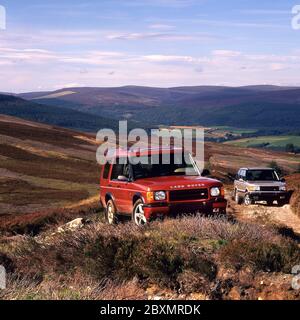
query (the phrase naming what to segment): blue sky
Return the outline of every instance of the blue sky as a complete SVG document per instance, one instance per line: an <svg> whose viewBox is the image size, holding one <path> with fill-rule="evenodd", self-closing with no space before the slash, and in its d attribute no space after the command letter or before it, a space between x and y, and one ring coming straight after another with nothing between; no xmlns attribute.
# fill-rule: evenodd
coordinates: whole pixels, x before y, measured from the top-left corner
<svg viewBox="0 0 300 320"><path fill-rule="evenodd" d="M255 84L300 85L300 31L291 28L292 10L297 1L275 0L229 0L225 1L215 0L100 0L96 1L60 0L45 1L33 0L0 0L0 5L5 6L7 23L6 30L0 30L0 91L13 92L53 90L63 87L88 86L146 85L167 87L181 85L227 85L234 86Z"/></svg>

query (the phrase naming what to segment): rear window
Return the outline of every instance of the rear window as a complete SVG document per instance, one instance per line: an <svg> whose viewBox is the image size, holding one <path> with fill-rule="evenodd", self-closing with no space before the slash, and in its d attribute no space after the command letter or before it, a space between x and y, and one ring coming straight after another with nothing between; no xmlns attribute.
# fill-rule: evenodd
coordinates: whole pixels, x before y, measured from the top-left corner
<svg viewBox="0 0 300 320"><path fill-rule="evenodd" d="M105 165L103 171L103 179L108 179L110 167L110 164L108 163L106 164Z"/></svg>

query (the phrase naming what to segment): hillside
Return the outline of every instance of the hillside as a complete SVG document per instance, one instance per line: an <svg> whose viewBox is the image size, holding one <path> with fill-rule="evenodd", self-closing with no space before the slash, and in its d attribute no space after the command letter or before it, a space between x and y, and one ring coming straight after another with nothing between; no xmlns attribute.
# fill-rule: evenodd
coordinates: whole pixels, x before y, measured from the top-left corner
<svg viewBox="0 0 300 320"><path fill-rule="evenodd" d="M59 126L76 130L91 132L96 132L103 128L117 128L117 121L99 116L92 115L82 112L66 108L39 104L32 101L27 101L18 97L0 94L0 114L18 117L28 120Z"/></svg>
<svg viewBox="0 0 300 320"><path fill-rule="evenodd" d="M22 224L25 218L29 224L33 224L35 219L41 218L40 213L45 210L64 207L97 195L99 170L95 160L95 154L96 146L92 136L47 125L27 121L7 116L0 116L0 230L11 224L16 226Z"/></svg>
<svg viewBox="0 0 300 320"><path fill-rule="evenodd" d="M117 119L131 119L145 124L186 125L229 126L240 128L262 128L271 130L280 129L287 131L300 126L300 89L291 87L263 86L230 87L214 86L179 87L171 88L158 88L130 86L115 88L73 88L63 89L52 92L42 92L26 93L19 95L26 99L31 99L36 102L78 110Z"/></svg>
<svg viewBox="0 0 300 320"><path fill-rule="evenodd" d="M299 292L291 289L291 268L299 259L298 236L285 225L273 220L258 220L258 206L251 208L237 207L230 200L228 210L229 218L189 217L152 222L147 228L139 228L130 223L111 226L103 223L104 217L98 201L98 190L99 168L95 160L96 145L93 135L86 134L8 116L0 116L0 262L8 272L8 289L0 291L0 299L156 299L160 298L173 299L299 299ZM268 165L271 159L278 159L278 163L288 172L292 173L299 162L298 157L282 153L262 150L240 148L214 143L207 143L205 147L205 159L213 174L227 183L227 193L229 198L230 185L229 174L234 174L239 166L258 164ZM267 208L271 217L275 213L282 218L282 211L294 216L289 208ZM81 222L77 225L64 224L76 218ZM293 182L295 175L291 175L287 180ZM295 197L293 208L298 209ZM245 217L251 211L253 218Z"/></svg>
<svg viewBox="0 0 300 320"><path fill-rule="evenodd" d="M21 223L25 227L27 222L33 225L42 215L51 216L54 209L76 204L97 195L98 190L99 168L96 162L95 153L96 149L95 136L37 123L7 116L0 116L0 199L0 225L7 226L11 229L19 228ZM253 166L259 163L264 166L268 166L272 159L277 159L278 165L287 173L291 174L297 170L300 160L300 156L295 156L284 153L237 147L209 142L205 146L205 157L206 163L213 175L230 184L230 177L235 174L237 169L242 166ZM99 208L97 196L95 203Z"/></svg>

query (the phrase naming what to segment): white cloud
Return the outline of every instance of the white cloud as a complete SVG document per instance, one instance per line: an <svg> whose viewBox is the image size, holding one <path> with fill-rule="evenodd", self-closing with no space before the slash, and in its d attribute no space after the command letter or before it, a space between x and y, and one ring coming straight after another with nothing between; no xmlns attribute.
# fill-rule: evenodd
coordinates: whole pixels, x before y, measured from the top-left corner
<svg viewBox="0 0 300 320"><path fill-rule="evenodd" d="M300 56L294 52L289 55L282 55L252 54L220 48L212 51L205 55L171 55L159 53L148 55L115 51L107 51L95 50L62 52L46 50L36 47L21 49L0 47L0 63L1 67L0 80L0 91L27 91L55 89L62 87L87 86L115 86L133 84L167 87L181 85L212 85L216 84L231 85L241 85L267 83L291 85L300 84L298 73L290 70L300 70Z"/></svg>
<svg viewBox="0 0 300 320"><path fill-rule="evenodd" d="M163 33L159 32L155 33L149 33L145 32L147 33L114 33L107 35L107 39L114 40L157 40L178 41L182 41L201 40L205 40L205 41L214 39L214 37L210 35L206 34L192 34L170 33Z"/></svg>
<svg viewBox="0 0 300 320"><path fill-rule="evenodd" d="M274 71L277 71L285 69L286 67L284 64L280 63L271 63L270 65L270 69Z"/></svg>
<svg viewBox="0 0 300 320"><path fill-rule="evenodd" d="M213 55L223 57L228 57L226 58L231 57L229 58L233 57L236 57L240 55L242 53L238 51L226 50L214 50L212 53Z"/></svg>
<svg viewBox="0 0 300 320"><path fill-rule="evenodd" d="M150 30L151 29L167 30L171 30L176 28L175 26L167 24L161 24L157 23L159 24L155 24L149 25Z"/></svg>

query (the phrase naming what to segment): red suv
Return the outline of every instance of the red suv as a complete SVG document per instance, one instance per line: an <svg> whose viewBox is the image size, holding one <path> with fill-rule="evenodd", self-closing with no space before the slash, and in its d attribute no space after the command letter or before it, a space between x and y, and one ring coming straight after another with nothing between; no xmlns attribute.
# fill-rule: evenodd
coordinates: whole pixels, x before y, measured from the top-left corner
<svg viewBox="0 0 300 320"><path fill-rule="evenodd" d="M138 156L141 161L137 164L133 164L130 158L137 155L129 152L120 152L112 157L114 161L109 161L102 167L100 185L100 201L105 209L107 222L111 224L117 222L118 216L123 215L131 217L134 222L138 225L145 225L150 219L175 214L188 214L198 212L212 214L225 214L226 210L227 202L224 197L224 188L220 181L201 176L196 164L190 155L184 153L182 149L174 149L165 151L161 149L146 149L140 150ZM162 157L165 152L169 152L169 160L168 164L163 164ZM150 160L157 156L156 165Z"/></svg>

